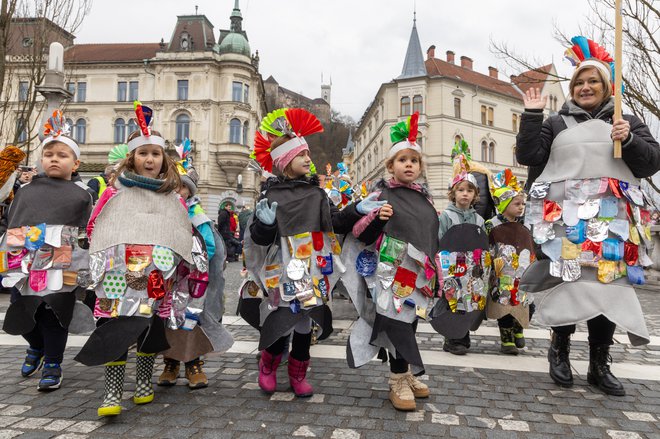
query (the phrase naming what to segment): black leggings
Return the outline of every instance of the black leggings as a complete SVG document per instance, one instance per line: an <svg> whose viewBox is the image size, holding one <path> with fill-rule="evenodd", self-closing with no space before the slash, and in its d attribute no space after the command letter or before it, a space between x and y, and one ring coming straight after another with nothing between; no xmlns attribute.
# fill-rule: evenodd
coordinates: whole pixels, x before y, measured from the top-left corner
<svg viewBox="0 0 660 439"><path fill-rule="evenodd" d="M389 361L390 367L390 372L399 374L408 372L409 367L409 363L396 351L394 351L394 355L390 352L388 352ZM411 324L413 329L413 333L416 333L417 328L418 324L418 320L416 320Z"/></svg>
<svg viewBox="0 0 660 439"><path fill-rule="evenodd" d="M63 328L52 309L46 308L46 304L41 304L37 310L35 316L36 323L34 329L30 332L23 335L24 339L29 343L30 348L43 351L45 363L52 363L61 364L63 360L63 356L68 338L68 329Z"/></svg>
<svg viewBox="0 0 660 439"><path fill-rule="evenodd" d="M292 339L290 356L299 361L306 361L310 359L310 348L312 335L311 331L306 334L301 334L295 331L294 330ZM270 354L275 356L283 353L287 346L289 335L280 338L265 350Z"/></svg>
<svg viewBox="0 0 660 439"><path fill-rule="evenodd" d="M610 321L604 315L600 315L587 321L588 331L588 340L590 345L613 345L613 336L616 328L616 324ZM570 335L574 333L576 329L576 325L565 325L567 326L554 327L552 328L554 332L563 335Z"/></svg>

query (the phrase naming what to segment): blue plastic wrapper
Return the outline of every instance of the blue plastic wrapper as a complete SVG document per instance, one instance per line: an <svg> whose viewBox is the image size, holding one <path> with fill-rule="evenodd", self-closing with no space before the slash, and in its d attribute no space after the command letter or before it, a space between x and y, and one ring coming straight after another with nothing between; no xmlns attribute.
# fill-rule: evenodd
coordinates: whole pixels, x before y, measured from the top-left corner
<svg viewBox="0 0 660 439"><path fill-rule="evenodd" d="M615 238L608 238L603 241L602 246L602 250L603 258L607 260L614 261L618 261L622 259L624 251L623 242Z"/></svg>
<svg viewBox="0 0 660 439"><path fill-rule="evenodd" d="M300 312L300 302L296 299L292 301L291 300L290 305L289 304L292 313L296 314Z"/></svg>
<svg viewBox="0 0 660 439"><path fill-rule="evenodd" d="M613 218L617 216L618 212L618 202L617 197L611 196L609 197L605 197L600 200L600 209L599 216L606 218Z"/></svg>
<svg viewBox="0 0 660 439"><path fill-rule="evenodd" d="M31 251L35 251L42 247L45 242L46 228L46 223L36 225L27 227L26 235L25 240L25 248Z"/></svg>
<svg viewBox="0 0 660 439"><path fill-rule="evenodd" d="M644 285L645 283L644 271L642 266L637 265L632 266L627 266L627 274L629 282L634 285Z"/></svg>
<svg viewBox="0 0 660 439"><path fill-rule="evenodd" d="M329 255L325 256L320 256L325 259L326 262L325 265L321 266L320 269L321 274L325 275L329 275L333 273L333 259L332 255Z"/></svg>
<svg viewBox="0 0 660 439"><path fill-rule="evenodd" d="M566 230L566 238L570 241L575 244L579 244L583 243L586 239L586 233L587 229L585 220L579 220L575 226L567 226L565 232Z"/></svg>
<svg viewBox="0 0 660 439"><path fill-rule="evenodd" d="M361 251L357 258L356 263L356 270L360 275L364 277L371 276L375 273L377 268L378 260L376 253L366 249Z"/></svg>

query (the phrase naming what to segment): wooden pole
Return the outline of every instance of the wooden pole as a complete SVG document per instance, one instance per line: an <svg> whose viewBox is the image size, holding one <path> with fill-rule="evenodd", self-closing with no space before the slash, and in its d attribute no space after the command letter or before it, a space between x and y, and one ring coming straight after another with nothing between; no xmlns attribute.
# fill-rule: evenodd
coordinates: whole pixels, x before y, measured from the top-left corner
<svg viewBox="0 0 660 439"><path fill-rule="evenodd" d="M622 0L615 0L615 68L614 87L615 97L614 120L618 120L622 118L622 35ZM621 140L614 140L614 158L621 158Z"/></svg>

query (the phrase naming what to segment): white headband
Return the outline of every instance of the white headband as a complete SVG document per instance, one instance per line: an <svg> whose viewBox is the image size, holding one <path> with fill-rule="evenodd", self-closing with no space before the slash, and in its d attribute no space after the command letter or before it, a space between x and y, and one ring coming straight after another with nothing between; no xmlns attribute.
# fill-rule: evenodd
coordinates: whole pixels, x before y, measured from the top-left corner
<svg viewBox="0 0 660 439"><path fill-rule="evenodd" d="M80 157L80 149L76 142L72 139L62 135L57 136L52 136L46 137L43 141L41 146L42 150L47 145L54 142L59 142L65 144L71 148L75 155L78 160Z"/></svg>
<svg viewBox="0 0 660 439"><path fill-rule="evenodd" d="M602 62L592 59L587 59L579 64L576 70L576 73L581 70L587 67L595 67L603 73L606 78L611 82L612 73L609 67L608 67Z"/></svg>
<svg viewBox="0 0 660 439"><path fill-rule="evenodd" d="M147 145L151 144L159 146L165 149L166 145L165 143L165 139L159 136L154 135L148 136L141 135L141 136L135 138L128 142L128 148L129 152L134 150L141 146Z"/></svg>
<svg viewBox="0 0 660 439"><path fill-rule="evenodd" d="M411 149L421 154L422 152L420 146L416 143L410 143L407 139L397 143L393 145L390 149L388 154L388 158L394 157L398 152L407 149Z"/></svg>
<svg viewBox="0 0 660 439"><path fill-rule="evenodd" d="M300 146L307 145L306 140L302 137L294 137L289 140L281 145L272 150L270 153L272 159L276 160L283 156L289 152Z"/></svg>

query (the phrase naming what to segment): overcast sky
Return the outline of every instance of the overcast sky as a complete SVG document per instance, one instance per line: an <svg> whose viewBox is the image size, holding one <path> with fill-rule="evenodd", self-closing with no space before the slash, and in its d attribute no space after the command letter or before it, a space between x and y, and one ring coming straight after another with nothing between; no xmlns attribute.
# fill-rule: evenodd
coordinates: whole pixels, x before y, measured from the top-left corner
<svg viewBox="0 0 660 439"><path fill-rule="evenodd" d="M264 78L273 75L282 86L312 98L320 97L321 74L327 82L332 76L332 107L358 120L383 82L387 82L400 74L413 22L413 0L240 0L244 28L247 32L252 52L260 50L260 71ZM563 48L552 38L553 22L569 34L575 33L589 10L586 0L556 0L552 1L524 0L416 0L417 26L424 56L429 45L436 45L436 57L443 59L447 50L454 50L457 60L463 55L472 57L476 71L487 73L488 66L499 67L501 80L515 73L489 51L489 40L506 41L518 51L547 63L554 61L559 72L568 73L571 69L563 58ZM215 27L216 40L220 29L227 29L234 0L112 0L96 0L77 35L76 43L147 42L169 41L178 15L195 14L195 4Z"/></svg>

